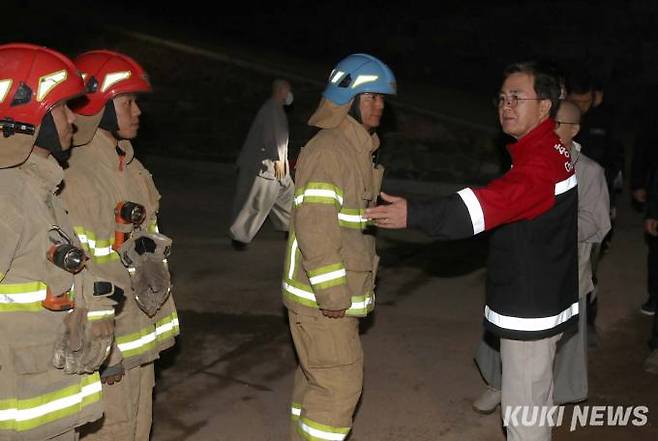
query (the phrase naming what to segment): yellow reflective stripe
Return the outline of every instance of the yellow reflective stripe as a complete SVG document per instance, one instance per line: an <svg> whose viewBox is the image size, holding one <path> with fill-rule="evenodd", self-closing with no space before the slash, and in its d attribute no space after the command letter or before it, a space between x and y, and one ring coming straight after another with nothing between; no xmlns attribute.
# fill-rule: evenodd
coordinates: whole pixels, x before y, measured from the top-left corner
<svg viewBox="0 0 658 441"><path fill-rule="evenodd" d="M8 399L0 401L0 430L10 430L20 432L30 430L54 421L79 413L83 408L100 400L102 388L98 372L81 378L80 383L52 392L28 399Z"/></svg>
<svg viewBox="0 0 658 441"><path fill-rule="evenodd" d="M305 186L300 188L295 192L294 203L295 206L299 206L305 203L330 204L336 204L339 208L343 203L343 191L337 186L330 183L318 182L310 182Z"/></svg>
<svg viewBox="0 0 658 441"><path fill-rule="evenodd" d="M35 282L28 282L12 284L8 283L0 283L0 312L8 312L25 311L34 312L43 310L41 302L46 299L47 289L47 285L39 280Z"/></svg>
<svg viewBox="0 0 658 441"><path fill-rule="evenodd" d="M346 282L346 271L342 263L337 263L318 268L308 271L309 281L314 289L325 289L347 283Z"/></svg>
<svg viewBox="0 0 658 441"><path fill-rule="evenodd" d="M293 402L291 405L291 418L293 421L297 421L301 415L302 407L300 403Z"/></svg>
<svg viewBox="0 0 658 441"><path fill-rule="evenodd" d="M147 232L152 233L157 233L160 231L159 230L157 222L157 218L153 218L149 223L147 227Z"/></svg>
<svg viewBox="0 0 658 441"><path fill-rule="evenodd" d="M155 329L157 341L161 341L170 338L174 337L180 334L180 330L178 317L176 310L173 313L166 317L156 322L156 329Z"/></svg>
<svg viewBox="0 0 658 441"><path fill-rule="evenodd" d="M127 358L140 355L155 347L157 335L156 334L155 326L151 325L137 332L122 336L116 337L117 345L125 359Z"/></svg>
<svg viewBox="0 0 658 441"><path fill-rule="evenodd" d="M85 249L90 252L92 258L98 263L103 263L110 260L118 260L118 255L114 258L107 258L107 256L111 256L115 252L111 249L114 242L114 237L107 239L97 239L96 234L92 231L86 229L80 226L75 226L74 230L80 241Z"/></svg>
<svg viewBox="0 0 658 441"><path fill-rule="evenodd" d="M305 417L300 417L298 425L298 431L305 440L312 441L341 441L346 438L351 429L350 427L338 427L321 424L309 419Z"/></svg>
<svg viewBox="0 0 658 441"><path fill-rule="evenodd" d="M302 283L289 279L283 281L282 286L284 297L304 306L310 307L318 310L319 308L315 295L311 287ZM375 303L375 297L374 292L370 292L363 295L351 296L351 307L346 311L346 315L357 317L361 317L365 316L374 309Z"/></svg>
<svg viewBox="0 0 658 441"><path fill-rule="evenodd" d="M365 209L355 209L343 208L338 212L338 217L339 225L347 228L364 229L370 225L374 225L374 222L365 218Z"/></svg>
<svg viewBox="0 0 658 441"><path fill-rule="evenodd" d="M105 319L109 318L114 317L115 313L113 307L112 309L102 310L90 311L87 313L87 317L88 321L93 321Z"/></svg>

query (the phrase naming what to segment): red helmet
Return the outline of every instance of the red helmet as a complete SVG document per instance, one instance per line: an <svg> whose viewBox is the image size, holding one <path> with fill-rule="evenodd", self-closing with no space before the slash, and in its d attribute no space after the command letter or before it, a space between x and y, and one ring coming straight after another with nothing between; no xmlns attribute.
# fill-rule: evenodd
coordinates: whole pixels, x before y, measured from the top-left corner
<svg viewBox="0 0 658 441"><path fill-rule="evenodd" d="M84 93L84 85L80 74L74 64L65 56L58 52L47 48L29 44L13 43L0 46L0 121L9 118L17 122L39 126L45 114L56 104Z"/></svg>
<svg viewBox="0 0 658 441"><path fill-rule="evenodd" d="M38 130L43 118L54 105L80 95L84 94L84 84L81 76L74 64L67 57L56 51L36 45L19 43L0 45L0 132L0 167L7 167L19 164L27 158L34 144Z"/></svg>
<svg viewBox="0 0 658 441"><path fill-rule="evenodd" d="M74 60L75 65L81 71L85 81L87 93L86 99L73 104L72 110L78 114L88 116L95 115L102 111L105 104L116 96L123 93L137 93L151 92L152 89L146 73L142 67L133 59L123 54L107 50L96 50L83 53Z"/></svg>

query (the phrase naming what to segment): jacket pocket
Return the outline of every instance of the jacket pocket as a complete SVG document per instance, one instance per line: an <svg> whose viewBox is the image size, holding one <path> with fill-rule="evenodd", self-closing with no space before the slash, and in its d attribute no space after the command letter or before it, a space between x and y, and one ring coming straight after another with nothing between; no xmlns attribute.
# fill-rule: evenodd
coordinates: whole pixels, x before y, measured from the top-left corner
<svg viewBox="0 0 658 441"><path fill-rule="evenodd" d="M56 369L51 365L54 347L54 342L18 348L12 348L14 367L16 373L20 375L39 374L46 372L51 369Z"/></svg>
<svg viewBox="0 0 658 441"><path fill-rule="evenodd" d="M294 320L293 338L298 348L301 363L309 368L328 368L349 365L359 361L363 356L358 330L358 320L350 317L338 319L330 319L323 316L309 315L303 315L297 314Z"/></svg>

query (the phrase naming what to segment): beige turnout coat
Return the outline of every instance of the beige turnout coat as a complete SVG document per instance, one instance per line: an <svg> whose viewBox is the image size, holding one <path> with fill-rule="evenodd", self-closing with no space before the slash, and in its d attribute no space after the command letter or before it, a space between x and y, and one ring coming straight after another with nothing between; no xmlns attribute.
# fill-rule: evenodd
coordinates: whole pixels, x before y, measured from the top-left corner
<svg viewBox="0 0 658 441"><path fill-rule="evenodd" d="M296 189L282 286L284 302L287 308L302 313L307 313L321 309L337 310L346 309L349 316L364 317L374 308L374 283L378 261L372 228L364 217L366 208L374 205L381 186L383 167L373 165L372 155L379 145L378 136L369 134L353 117L337 115L341 111L325 100L316 115L326 111L329 118L311 119L311 124L324 128L301 150L296 171ZM335 125L330 122L337 117L340 122Z"/></svg>
<svg viewBox="0 0 658 441"><path fill-rule="evenodd" d="M74 148L65 175L66 186L62 193L68 205L76 234L87 250L91 258L88 265L94 272L116 281L121 286L131 287L129 271L121 262L118 254L112 249L116 229L114 209L120 201L131 201L144 205L147 213L145 222L138 228L157 232L157 216L160 196L150 174L134 156L133 148L128 141L120 141L118 147L98 129L89 144ZM126 300L115 321L115 347L112 351L110 365L122 360L125 368L129 369L152 361L158 357L159 352L173 345L175 336L179 333L178 319L172 295L154 317L150 318L140 310L135 301L132 290L126 289Z"/></svg>
<svg viewBox="0 0 658 441"><path fill-rule="evenodd" d="M74 275L56 266L45 258L51 243L51 229L56 228L70 239L71 244L80 247L65 211L55 192L63 177L63 171L53 158L44 159L33 154L21 166L0 170L0 236L2 240L0 253L0 440L45 440L101 417L101 385L98 373L87 375L72 375L54 367L51 362L56 339L63 334L63 319L68 312L51 312L42 306L48 289L55 294L61 294L73 289L76 305L84 306L92 282L86 270Z"/></svg>

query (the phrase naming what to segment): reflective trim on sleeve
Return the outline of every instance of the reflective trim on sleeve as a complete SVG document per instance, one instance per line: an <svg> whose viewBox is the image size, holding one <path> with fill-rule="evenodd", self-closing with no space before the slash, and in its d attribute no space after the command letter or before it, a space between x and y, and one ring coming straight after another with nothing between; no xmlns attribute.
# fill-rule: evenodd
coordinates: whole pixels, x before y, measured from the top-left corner
<svg viewBox="0 0 658 441"><path fill-rule="evenodd" d="M321 424L309 419L306 417L300 417L298 425L298 431L305 440L312 441L341 441L346 438L351 429L350 427L338 427Z"/></svg>
<svg viewBox="0 0 658 441"><path fill-rule="evenodd" d="M540 331L549 330L556 327L561 324L566 322L579 313L579 303L575 302L565 310L556 315L548 317L532 318L522 318L502 315L495 312L486 305L484 314L486 319L493 324L500 328L518 331Z"/></svg>
<svg viewBox="0 0 658 441"><path fill-rule="evenodd" d="M310 308L319 309L315 295L310 286L291 280L287 280L282 283L283 296L294 302ZM351 296L351 306L346 312L346 316L363 317L373 310L375 305L375 297L374 292L370 292L363 295Z"/></svg>
<svg viewBox="0 0 658 441"><path fill-rule="evenodd" d="M298 420L302 410L301 404L294 402L291 405L291 418L294 422Z"/></svg>
<svg viewBox="0 0 658 441"><path fill-rule="evenodd" d="M35 312L43 310L42 301L46 299L47 291L47 285L42 282L38 281L36 282L29 282L12 284L8 283L0 283L0 312L7 312L26 311Z"/></svg>
<svg viewBox="0 0 658 441"><path fill-rule="evenodd" d="M318 268L310 271L308 271L309 281L314 289L326 289L335 286L341 285L346 283L346 271L342 263L338 263Z"/></svg>
<svg viewBox="0 0 658 441"><path fill-rule="evenodd" d="M370 225L374 225L374 222L366 218L365 217L365 209L356 209L342 208L338 214L339 225L343 227L350 228L359 229L363 230Z"/></svg>
<svg viewBox="0 0 658 441"><path fill-rule="evenodd" d="M470 216L473 228L473 234L475 235L485 230L485 223L483 211L479 201L473 191L469 188L465 188L456 193L460 196L467 208Z"/></svg>
<svg viewBox="0 0 658 441"><path fill-rule="evenodd" d="M340 207L343 203L343 193L340 188L330 183L315 182L311 182L299 189L295 192L294 203L295 206L299 206L305 203L328 204L335 204Z"/></svg>
<svg viewBox="0 0 658 441"><path fill-rule="evenodd" d="M119 255L111 248L114 243L114 238L106 239L97 239L95 233L80 226L75 226L74 230L85 250L88 251L91 257L95 263L102 264L107 262L119 260Z"/></svg>
<svg viewBox="0 0 658 441"><path fill-rule="evenodd" d="M10 399L0 400L0 430L7 430L22 432L33 429L51 422L65 418L80 412L83 408L100 400L102 388L98 372L82 377L79 383L56 391L26 399Z"/></svg>
<svg viewBox="0 0 658 441"><path fill-rule="evenodd" d="M572 175L572 176L565 180L557 183L555 185L555 194L556 196L566 192L571 189L577 186L577 178L575 174Z"/></svg>
<svg viewBox="0 0 658 441"><path fill-rule="evenodd" d="M176 310L169 315L161 320L157 321L155 330L156 334L156 340L161 341L170 338L172 338L180 334L179 322Z"/></svg>
<svg viewBox="0 0 658 441"><path fill-rule="evenodd" d="M105 319L109 318L114 317L115 311L114 313L114 309L108 309L106 310L100 310L90 311L87 313L87 317L88 321L93 321Z"/></svg>

